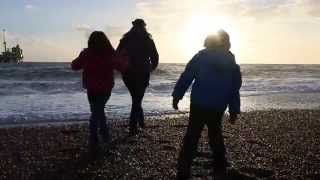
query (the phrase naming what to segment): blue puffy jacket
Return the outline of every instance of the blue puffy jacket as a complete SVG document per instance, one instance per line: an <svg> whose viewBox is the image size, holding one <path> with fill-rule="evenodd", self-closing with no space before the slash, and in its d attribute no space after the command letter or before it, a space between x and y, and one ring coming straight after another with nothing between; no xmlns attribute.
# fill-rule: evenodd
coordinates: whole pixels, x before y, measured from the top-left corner
<svg viewBox="0 0 320 180"><path fill-rule="evenodd" d="M194 80L191 93L191 103L200 107L208 109L213 109L221 111L225 111L229 105L229 112L234 113L240 113L240 97L239 92L242 82L240 69L239 65L236 64L234 56L231 52L205 49L197 53L187 65L185 71L181 75L175 86L172 96L175 98L182 99L190 85Z"/></svg>

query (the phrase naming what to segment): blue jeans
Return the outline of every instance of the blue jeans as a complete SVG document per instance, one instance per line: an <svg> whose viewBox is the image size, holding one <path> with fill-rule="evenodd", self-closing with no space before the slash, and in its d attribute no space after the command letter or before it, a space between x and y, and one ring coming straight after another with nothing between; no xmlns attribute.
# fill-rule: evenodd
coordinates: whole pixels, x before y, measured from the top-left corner
<svg viewBox="0 0 320 180"><path fill-rule="evenodd" d="M93 144L97 144L98 142L98 129L99 127L99 131L102 136L103 140L107 141L109 137L109 132L108 127L106 123L106 118L104 109L107 101L110 98L111 92L99 93L99 94L87 92L88 100L90 105L91 115L89 123L89 143Z"/></svg>

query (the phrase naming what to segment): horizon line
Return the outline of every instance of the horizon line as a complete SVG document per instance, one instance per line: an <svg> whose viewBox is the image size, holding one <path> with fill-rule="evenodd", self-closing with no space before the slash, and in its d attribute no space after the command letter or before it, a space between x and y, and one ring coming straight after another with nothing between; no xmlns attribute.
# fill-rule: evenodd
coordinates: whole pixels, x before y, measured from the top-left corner
<svg viewBox="0 0 320 180"><path fill-rule="evenodd" d="M239 63L237 64L250 65L320 65L320 63L316 64L312 63ZM24 62L20 62L23 63L71 63L71 61L22 61ZM183 63L184 62L159 62L159 64L187 64L187 62ZM5 63L0 63L1 64L7 64Z"/></svg>

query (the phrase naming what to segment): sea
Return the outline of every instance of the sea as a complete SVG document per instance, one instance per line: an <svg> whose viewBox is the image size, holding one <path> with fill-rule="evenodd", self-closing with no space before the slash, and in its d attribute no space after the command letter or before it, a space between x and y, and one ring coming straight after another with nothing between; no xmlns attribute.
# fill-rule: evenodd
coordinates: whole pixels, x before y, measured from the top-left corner
<svg viewBox="0 0 320 180"><path fill-rule="evenodd" d="M69 122L86 121L90 115L86 92L82 87L81 72L73 72L70 68L70 63L40 63L27 62L18 64L0 64L0 125L12 125L39 123L58 122ZM242 64L241 69L243 77L243 85L241 89L241 111L246 111L279 109L320 109L320 65L286 65ZM173 110L171 105L172 99L171 95L176 81L185 68L185 64L160 64L158 69L152 73L150 84L146 92L143 103L144 111L146 116L153 116L172 115L188 112L190 103L190 88L181 102L179 111ZM120 73L115 73L115 85L110 99L107 103L105 110L109 119L127 119L130 113L131 99L127 89L122 81Z"/></svg>

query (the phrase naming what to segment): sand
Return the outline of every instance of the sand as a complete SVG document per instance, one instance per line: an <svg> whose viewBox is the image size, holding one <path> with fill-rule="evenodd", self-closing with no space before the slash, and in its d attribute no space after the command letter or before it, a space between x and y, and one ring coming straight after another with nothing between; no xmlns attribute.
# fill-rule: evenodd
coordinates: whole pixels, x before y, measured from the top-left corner
<svg viewBox="0 0 320 180"><path fill-rule="evenodd" d="M127 131L126 122L116 123L111 124L112 134L112 141L110 145L101 144L101 150L95 159L88 155L87 149L88 123L65 124L41 126L37 125L0 128L0 179L129 179L174 179L176 172L175 168L178 154L187 123L187 115L177 115L162 117L149 117L146 122L147 127L135 137L127 137ZM263 111L255 111L243 113L240 120L234 125L230 125L226 120L224 124L224 136L228 153L227 157L230 162L229 174L231 179L320 179L320 110L267 110ZM210 153L205 130L201 139L197 155L192 168L192 179L210 179L212 174L210 160Z"/></svg>

